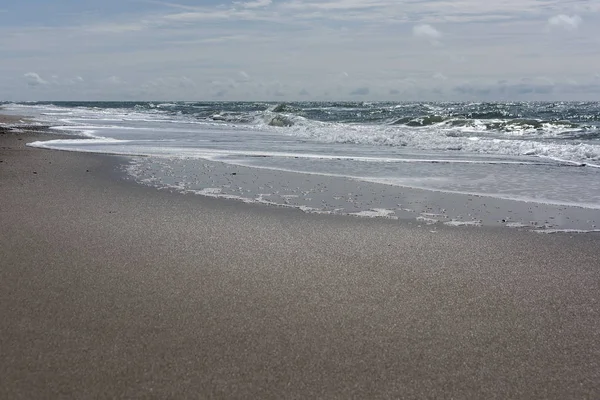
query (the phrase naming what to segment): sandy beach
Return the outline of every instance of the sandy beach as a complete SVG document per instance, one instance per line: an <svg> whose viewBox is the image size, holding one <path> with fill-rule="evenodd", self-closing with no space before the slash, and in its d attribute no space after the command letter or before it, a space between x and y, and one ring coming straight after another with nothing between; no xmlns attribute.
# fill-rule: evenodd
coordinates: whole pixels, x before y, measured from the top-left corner
<svg viewBox="0 0 600 400"><path fill-rule="evenodd" d="M0 398L434 398L568 399L600 397L600 235L545 235L502 228L438 227L435 231L400 221L306 214L299 211L175 193L137 185L121 179L118 157L74 153L28 148L24 144L44 137L42 133L0 135Z"/></svg>

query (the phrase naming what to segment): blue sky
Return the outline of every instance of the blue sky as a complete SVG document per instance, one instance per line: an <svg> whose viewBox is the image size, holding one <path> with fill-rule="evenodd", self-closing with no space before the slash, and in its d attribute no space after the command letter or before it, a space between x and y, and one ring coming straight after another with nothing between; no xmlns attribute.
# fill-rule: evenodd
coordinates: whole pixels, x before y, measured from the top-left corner
<svg viewBox="0 0 600 400"><path fill-rule="evenodd" d="M193 1L98 0L0 0L0 100L398 100L600 100L600 2L577 0L308 0Z"/></svg>

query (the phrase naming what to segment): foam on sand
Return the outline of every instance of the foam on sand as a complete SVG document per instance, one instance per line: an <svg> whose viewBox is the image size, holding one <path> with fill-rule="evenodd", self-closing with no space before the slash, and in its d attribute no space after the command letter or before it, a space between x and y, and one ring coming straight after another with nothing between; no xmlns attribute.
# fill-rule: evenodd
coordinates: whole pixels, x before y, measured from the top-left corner
<svg viewBox="0 0 600 400"><path fill-rule="evenodd" d="M600 230L598 229L582 230L584 229L534 229L533 231L537 233L546 234L568 233L596 233L600 232Z"/></svg>
<svg viewBox="0 0 600 400"><path fill-rule="evenodd" d="M383 218L398 219L398 217L394 215L396 210L392 210L377 208L368 210L348 214L351 215L360 217L379 218Z"/></svg>
<svg viewBox="0 0 600 400"><path fill-rule="evenodd" d="M193 193L214 197L233 199L245 202L295 208L305 212L391 219L414 220L428 224L442 223L448 226L498 226L527 229L535 229L543 226L548 228L589 230L600 224L598 212L593 209L523 202L486 197L447 193L378 184L331 176L311 175L275 170L251 168L211 161L201 161L190 159L172 159L141 157L133 160L127 167L128 174L138 182L157 187L169 187L184 193Z"/></svg>
<svg viewBox="0 0 600 400"><path fill-rule="evenodd" d="M482 221L480 220L464 221L452 220L444 223L445 225L450 226L482 226Z"/></svg>

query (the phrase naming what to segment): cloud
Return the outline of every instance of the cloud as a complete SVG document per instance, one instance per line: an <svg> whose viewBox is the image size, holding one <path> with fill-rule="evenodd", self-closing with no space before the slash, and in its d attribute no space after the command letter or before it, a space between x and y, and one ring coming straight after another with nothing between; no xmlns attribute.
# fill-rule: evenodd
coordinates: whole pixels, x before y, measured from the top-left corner
<svg viewBox="0 0 600 400"><path fill-rule="evenodd" d="M360 87L350 92L350 95L357 96L362 96L367 95L370 93L370 89L367 87Z"/></svg>
<svg viewBox="0 0 600 400"><path fill-rule="evenodd" d="M28 72L30 73L25 73L24 76L28 85L33 87L35 86L46 85L49 83L48 82L41 78L38 74L33 72Z"/></svg>
<svg viewBox="0 0 600 400"><path fill-rule="evenodd" d="M239 71L238 74L237 78L237 82L242 83L247 83L252 81L251 76L250 78L249 74L244 71Z"/></svg>
<svg viewBox="0 0 600 400"><path fill-rule="evenodd" d="M142 31L148 28L148 23L146 22L112 23L108 23L88 26L86 29L89 33L106 34L123 34Z"/></svg>
<svg viewBox="0 0 600 400"><path fill-rule="evenodd" d="M393 0L335 0L325 1L321 0L315 1L302 1L296 0L283 3L282 6L287 9L308 10L316 10L340 12L346 10L363 10L384 8L396 5L397 1Z"/></svg>
<svg viewBox="0 0 600 400"><path fill-rule="evenodd" d="M570 77L582 85L599 82L600 54L595 50L600 42L600 6L588 0L506 0L499 1L461 0L245 0L195 2L187 0L141 0L133 7L111 0L116 5L105 12L81 16L59 14L54 8L47 10L46 18L56 22L48 26L33 18L0 26L0 47L3 51L0 67L0 91L25 100L47 99L174 98L190 101L208 99L224 90L228 100L274 100L278 93L287 95L285 99L326 100L348 99L350 94L383 100L460 99L478 97L489 99L543 99L550 86L540 81L520 81L521 77L547 76L556 83L552 98L598 99L587 91L575 96L565 82ZM569 39L549 42L551 30L555 36L568 35ZM22 76L34 68L43 75ZM278 88L270 84L275 78L282 82ZM168 76L189 78L193 83ZM465 82L472 85L452 90ZM122 79L105 79L115 74ZM85 78L84 83L77 79L78 74ZM39 87L32 91L27 85Z"/></svg>
<svg viewBox="0 0 600 400"><path fill-rule="evenodd" d="M419 37L428 39L433 40L439 40L442 36L441 32L436 29L430 25L426 24L421 24L423 25L418 25L413 28L413 34L415 37Z"/></svg>
<svg viewBox="0 0 600 400"><path fill-rule="evenodd" d="M58 76L54 77L53 75L53 84L71 86L83 84L85 82L83 78L80 76L76 76L73 78L64 79L60 80Z"/></svg>
<svg viewBox="0 0 600 400"><path fill-rule="evenodd" d="M550 26L558 27L563 28L569 30L576 30L582 22L581 17L577 15L569 16L564 14L560 14L549 18L548 22Z"/></svg>
<svg viewBox="0 0 600 400"><path fill-rule="evenodd" d="M238 5L245 8L257 8L266 7L272 4L272 0L255 0L257 1L243 2L234 2L235 5Z"/></svg>

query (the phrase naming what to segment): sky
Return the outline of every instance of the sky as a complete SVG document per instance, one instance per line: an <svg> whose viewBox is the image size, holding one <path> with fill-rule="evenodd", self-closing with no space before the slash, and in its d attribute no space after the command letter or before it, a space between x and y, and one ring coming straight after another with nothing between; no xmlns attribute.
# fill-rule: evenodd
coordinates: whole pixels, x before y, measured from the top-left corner
<svg viewBox="0 0 600 400"><path fill-rule="evenodd" d="M506 101L533 100L600 100L600 1L568 0L251 0L243 1L211 0L0 0L0 101L77 100L183 100L190 101L239 100L302 101L325 100L370 101Z"/></svg>

